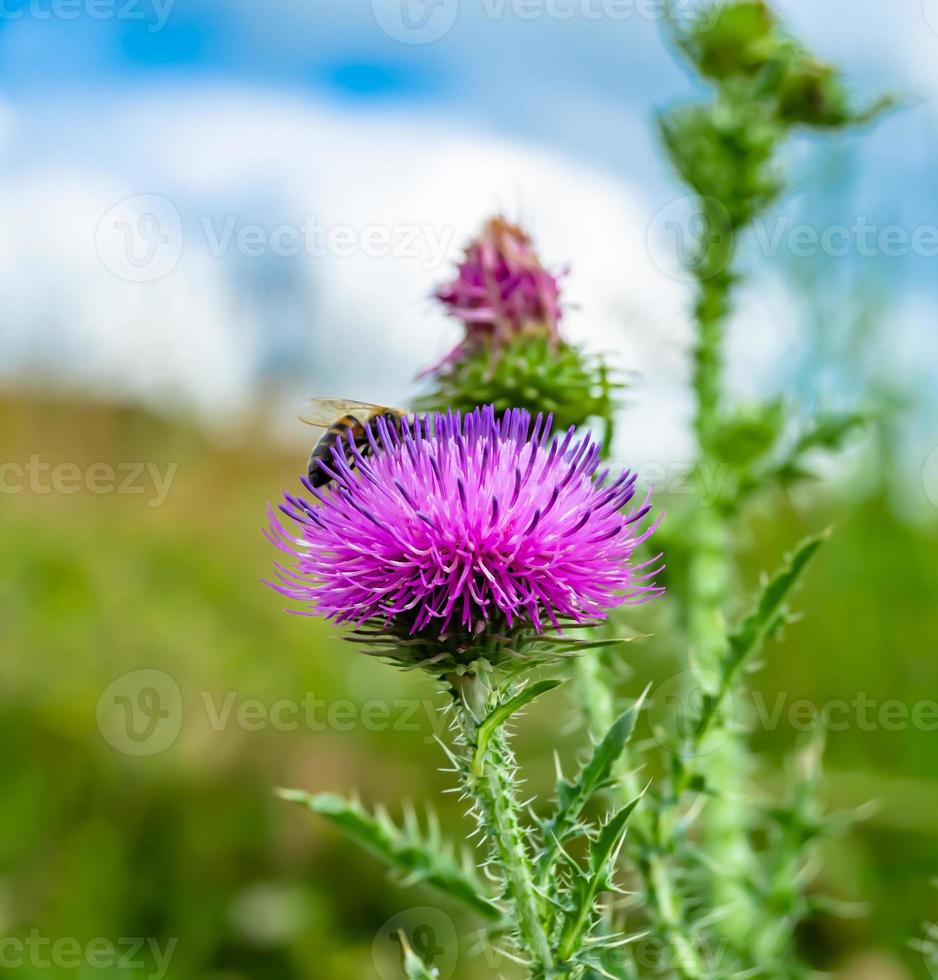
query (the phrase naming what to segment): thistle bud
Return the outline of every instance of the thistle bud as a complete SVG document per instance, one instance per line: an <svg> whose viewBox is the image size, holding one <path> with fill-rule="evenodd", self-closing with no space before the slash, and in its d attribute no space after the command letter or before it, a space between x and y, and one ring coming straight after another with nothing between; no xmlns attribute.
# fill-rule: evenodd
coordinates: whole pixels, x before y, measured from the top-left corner
<svg viewBox="0 0 938 980"><path fill-rule="evenodd" d="M417 402L420 410L437 411L450 409L469 412L480 405L492 405L499 412L521 407L533 413L552 412L559 427L579 426L591 418L600 418L609 425L614 409L612 394L615 388L601 359L587 354L563 340L559 327L563 314L560 293L560 277L544 268L527 233L500 216L488 221L480 235L469 244L452 280L439 287L434 294L448 314L460 320L465 333L457 346L422 376L433 378L434 388Z"/></svg>

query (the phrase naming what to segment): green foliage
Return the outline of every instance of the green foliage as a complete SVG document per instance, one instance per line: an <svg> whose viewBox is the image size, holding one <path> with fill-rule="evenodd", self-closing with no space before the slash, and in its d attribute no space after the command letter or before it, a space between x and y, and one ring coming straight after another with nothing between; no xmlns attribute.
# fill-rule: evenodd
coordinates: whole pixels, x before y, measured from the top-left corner
<svg viewBox="0 0 938 980"><path fill-rule="evenodd" d="M522 709L560 685L556 679L524 685L510 679L501 683L490 673L452 675L447 685L454 701L456 741L448 753L461 791L489 851L488 873L498 886L498 895L490 900L468 866L458 867L441 840L434 820L427 835L422 835L415 817L409 814L400 830L381 809L372 817L359 804L328 794L313 796L297 791L281 791L281 795L326 817L404 878L404 884L423 882L470 906L492 923L492 934L510 942L512 958L527 965L533 976L582 978L587 967L599 969L601 953L620 944L621 938L606 930L607 919L600 901L603 894L615 890L616 863L628 820L639 803L638 796L598 825L582 819L585 807L598 794L614 785L610 771L635 727L640 702L623 714L595 747L573 784L560 780L556 808L549 819L527 820L516 794L516 765L504 727ZM562 847L576 836L587 840L583 866Z"/></svg>
<svg viewBox="0 0 938 980"><path fill-rule="evenodd" d="M770 59L775 56L779 45L774 17L768 6L760 0L750 0L750 2L720 3L705 7L678 40L685 53L704 76L722 81L735 76L751 77L763 68Z"/></svg>
<svg viewBox="0 0 938 980"><path fill-rule="evenodd" d="M519 692L512 681L505 686L493 685L491 675L466 674L454 679L453 694L457 725L457 743L451 757L463 791L480 834L488 845L490 870L502 888L502 902L510 928L508 936L515 957L528 966L534 976L547 978L555 969L554 955L535 886L532 863L535 846L530 825L525 822L517 792L517 765L503 726L488 727L483 748L480 752L480 729L492 717L506 720L517 709Z"/></svg>
<svg viewBox="0 0 938 980"><path fill-rule="evenodd" d="M478 777L483 771L487 752L491 739L502 726L506 724L510 717L542 695L561 685L561 680L546 680L531 684L507 700L499 703L476 728L474 749L470 770L473 777Z"/></svg>
<svg viewBox="0 0 938 980"><path fill-rule="evenodd" d="M706 337L705 327L728 315L727 296L734 282L731 265L741 232L780 197L785 182L777 161L782 147L795 126L832 129L868 122L893 104L889 98L861 110L854 107L839 72L818 60L783 30L770 8L763 0L710 3L686 22L671 22L673 40L698 72L717 86L711 101L673 107L658 118L662 142L679 177L699 196L695 248L689 266L702 285L697 313L703 341Z"/></svg>
<svg viewBox="0 0 938 980"><path fill-rule="evenodd" d="M602 892L614 889L614 877L618 855L624 841L627 823L641 798L637 798L614 814L600 828L589 849L586 869L574 879L572 903L565 917L559 948L560 960L566 962L574 959L584 946L584 941L594 926L599 915L597 900ZM602 936L592 946L602 943Z"/></svg>
<svg viewBox="0 0 938 980"><path fill-rule="evenodd" d="M817 730L807 738L792 759L788 799L767 809L766 820L767 846L761 874L752 881L753 898L774 914L758 936L753 958L782 972L790 961L788 953L799 925L808 918L820 899L807 897L805 887L813 857L821 840L834 832L836 822L826 817L819 802L824 744L823 732Z"/></svg>
<svg viewBox="0 0 938 980"><path fill-rule="evenodd" d="M853 123L866 121L891 103L887 99L869 109L859 110L853 107L849 92L836 69L818 60L784 30L765 0L738 0L731 2L720 1L704 7L686 26L675 26L675 41L699 72L725 89L740 85L748 100L764 102L768 113L784 126L802 125L821 128L837 128Z"/></svg>
<svg viewBox="0 0 938 980"><path fill-rule="evenodd" d="M480 405L494 405L497 411L513 408L524 408L535 414L542 412L554 413L556 429L583 425L590 419L610 420L614 413L614 393L623 386L614 382L602 358L587 354L574 345L538 336L519 335L496 352L484 348L461 359L434 377L434 389L418 400L415 409L424 411L455 410L470 411Z"/></svg>
<svg viewBox="0 0 938 980"><path fill-rule="evenodd" d="M826 533L806 539L798 545L784 566L763 585L753 611L728 635L725 656L720 666L718 688L705 693L700 714L690 728L690 744L685 747L685 755L692 757L717 717L722 703L733 688L741 667L758 651L766 638L778 631L788 617L787 600L821 546L830 534ZM683 766L682 786L688 785L688 768Z"/></svg>
<svg viewBox="0 0 938 980"><path fill-rule="evenodd" d="M414 810L406 809L403 826L398 827L382 807L370 815L358 801L349 801L330 793L312 795L299 790L279 790L282 799L297 803L330 821L401 876L401 885L427 884L448 897L462 902L478 915L490 921L498 921L502 915L496 905L485 897L486 891L467 855L460 861L456 860L451 846L442 840L438 821L433 811L428 811L428 829L424 834Z"/></svg>
<svg viewBox="0 0 938 980"><path fill-rule="evenodd" d="M806 972L793 947L794 928L806 913L804 866L808 845L825 827L811 801L818 780L808 778L790 806L766 815L748 797L747 779L753 764L740 727L724 714L725 699L745 691L744 666L787 619L787 600L824 537L809 538L764 586L753 612L732 632L725 626L732 587L730 520L757 491L790 484L808 475L807 458L817 449L837 449L860 422L856 414L821 419L794 436L790 408L781 399L735 409L727 406L723 380L724 334L738 274L733 264L745 229L781 196L785 181L777 159L794 126L833 128L868 120L882 105L862 113L853 109L838 72L820 62L782 30L768 5L760 0L707 4L689 26L672 25L674 39L697 71L716 85L711 101L673 108L659 118L662 141L674 167L698 200L689 267L698 282L697 337L693 355L694 428L698 444L694 506L678 520L688 571L678 596L687 630L690 672L701 703L677 719L679 744L671 754L669 789L651 794L634 855L642 875L647 917L670 953L670 972L686 979L702 976L708 951L721 949L720 975L802 976ZM685 797L693 795L701 802L699 841L689 844ZM768 835L779 845L768 855L759 851L757 842ZM817 817L809 835L807 816Z"/></svg>
<svg viewBox="0 0 938 980"><path fill-rule="evenodd" d="M645 697L644 693L639 700L615 720L604 737L595 745L589 759L583 766L572 783L560 777L557 785L555 811L543 824L545 844L540 860L542 885L546 885L555 871L554 861L568 839L584 831L579 821L585 808L595 795L611 787L615 783L611 777L614 765L620 757L635 728L637 718Z"/></svg>
<svg viewBox="0 0 938 980"><path fill-rule="evenodd" d="M756 651L767 636L776 631L785 619L787 599L821 546L829 536L829 531L820 535L810 537L797 546L784 566L768 580L762 589L754 609L729 636L727 658L724 665L724 675L729 684L743 662Z"/></svg>
<svg viewBox="0 0 938 980"><path fill-rule="evenodd" d="M723 93L713 102L676 107L660 117L659 124L662 139L672 163L680 176L701 198L701 216L706 225L700 246L717 250L717 258L704 258L703 251L693 264L701 278L708 278L729 266L737 232L769 207L781 193L783 184L774 159L785 131L762 105L745 100L737 91Z"/></svg>

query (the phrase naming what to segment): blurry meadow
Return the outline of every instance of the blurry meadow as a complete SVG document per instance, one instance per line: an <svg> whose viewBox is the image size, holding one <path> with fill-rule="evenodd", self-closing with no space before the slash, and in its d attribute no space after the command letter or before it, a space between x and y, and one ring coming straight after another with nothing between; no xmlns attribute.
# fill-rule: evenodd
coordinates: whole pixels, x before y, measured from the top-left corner
<svg viewBox="0 0 938 980"><path fill-rule="evenodd" d="M4 935L66 937L178 937L168 975L174 978L338 980L396 976L396 950L380 928L403 908L420 908L429 897L418 888L399 893L372 860L321 822L273 798L275 785L354 792L373 802L421 798L445 789L432 692L426 681L346 650L317 620L283 615L279 598L258 584L270 572L270 548L260 534L262 504L279 486L291 486L301 462L294 453L273 452L262 434L246 426L243 444L221 451L190 426L128 407L20 391L3 396L3 459L68 459L84 470L99 460L178 464L170 492L160 507L148 507L146 494L25 493L5 499L2 511L3 622L2 697L2 909ZM816 964L848 978L927 977L921 955L907 946L938 907L929 879L938 869L938 783L935 766L937 666L924 641L938 635L936 527L901 521L879 483L859 495L834 486L814 487L806 508L774 500L753 528L764 554L740 542L746 568L754 577L807 528L834 521L835 535L798 600L805 619L789 629L784 659L770 646L754 685L766 763L758 779L777 783L781 756L802 736L806 708L865 697L875 706L832 712L824 796L838 810L880 801L846 836L829 844L820 888L844 903L866 902L846 921L819 913L802 939ZM137 669L164 672L181 690L179 725L155 736L167 747L143 758L126 754L120 718L99 728L99 703L116 680ZM522 748L538 791L550 790L555 749L564 754L565 724L573 710L560 693L533 714ZM669 678L669 652L653 640L628 647L636 695L648 677ZM455 908L447 909L467 951L477 924ZM465 954L455 977L490 976L484 961ZM155 969L123 969L74 971L74 976L142 976ZM453 797L445 798L445 825L469 830ZM931 698L931 713L895 714ZM637 624L655 633L657 625L648 611ZM17 976L44 976L26 965Z"/></svg>

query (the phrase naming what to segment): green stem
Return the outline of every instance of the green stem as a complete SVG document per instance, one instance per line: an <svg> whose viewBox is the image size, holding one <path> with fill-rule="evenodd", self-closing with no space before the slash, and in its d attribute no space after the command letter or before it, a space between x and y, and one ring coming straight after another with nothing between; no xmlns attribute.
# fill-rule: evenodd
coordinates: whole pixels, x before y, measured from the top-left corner
<svg viewBox="0 0 938 980"><path fill-rule="evenodd" d="M513 909L519 944L531 960L530 969L535 977L548 979L558 975L548 935L540 913L540 900L535 888L532 861L521 819L516 789L516 762L503 728L497 728L491 736L484 751L473 766L478 730L487 713L495 705L494 693L485 678L471 674L452 679L456 704L465 741L469 751L463 773L464 787L475 803L481 827L493 849L493 857L503 874L507 893Z"/></svg>
<svg viewBox="0 0 938 980"><path fill-rule="evenodd" d="M706 215L711 234L703 247L697 267L699 294L696 306L697 338L694 350L692 386L695 398L694 428L698 454L694 475L695 499L691 531L692 553L689 568L688 599L687 603L691 664L694 669L718 672L726 651L726 631L723 619L723 609L729 594L730 564L727 530L723 516L708 486L708 468L719 465L716 445L720 428L723 394L722 368L725 326L729 313L733 276L726 270L732 255L725 243L732 238L732 229L723 225L718 212Z"/></svg>
<svg viewBox="0 0 938 980"><path fill-rule="evenodd" d="M641 864L649 895L653 900L661 929L670 949L673 968L685 980L696 980L704 975L704 963L685 926L685 915L682 897L675 887L668 862L660 852L650 854Z"/></svg>
<svg viewBox="0 0 938 980"><path fill-rule="evenodd" d="M704 251L698 270L700 291L696 311L698 331L694 357L693 389L696 403L694 426L698 447L698 462L695 471L696 500L691 525L691 556L688 572L687 616L691 666L698 674L698 685L709 694L728 650L725 610L730 594L732 566L729 528L708 481L720 464L717 448L723 397L722 365L725 328L734 278L727 270L731 256L719 240L732 230L717 228L718 215L710 215L711 228L716 229ZM713 905L732 909L721 918L721 927L740 947L746 944L753 917L747 910L749 903L742 884L751 867L746 808L740 805L741 786L746 772L747 755L736 735L723 729L723 744L707 758L707 782L712 795L704 814L708 853L719 872L713 878Z"/></svg>

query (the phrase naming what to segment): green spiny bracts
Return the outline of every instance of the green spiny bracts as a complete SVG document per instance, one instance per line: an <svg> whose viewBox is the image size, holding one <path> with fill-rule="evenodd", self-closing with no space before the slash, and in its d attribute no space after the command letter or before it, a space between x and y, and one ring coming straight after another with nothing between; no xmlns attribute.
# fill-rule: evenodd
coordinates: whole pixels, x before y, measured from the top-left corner
<svg viewBox="0 0 938 980"><path fill-rule="evenodd" d="M552 342L548 337L520 335L498 349L489 343L442 369L434 376L432 389L417 401L417 410L430 410L443 406L460 411L470 411L480 404L493 405L498 413L513 408L525 408L533 413L548 412L553 414L556 427L561 430L585 425L591 419L601 420L605 426L604 443L609 444L615 392L623 386L613 380L603 360L563 341Z"/></svg>
<svg viewBox="0 0 938 980"><path fill-rule="evenodd" d="M498 216L487 222L479 235L470 242L452 280L438 288L434 295L448 315L460 322L464 333L455 348L421 377L429 381L429 389L418 401L417 408L428 412L450 409L469 411L484 403L499 411L517 408L552 413L558 428L578 427L595 418L604 422L606 443L611 441L615 391L623 386L612 379L604 359L566 341L560 329L565 310L561 300L561 275L549 271L541 262L528 233Z"/></svg>

